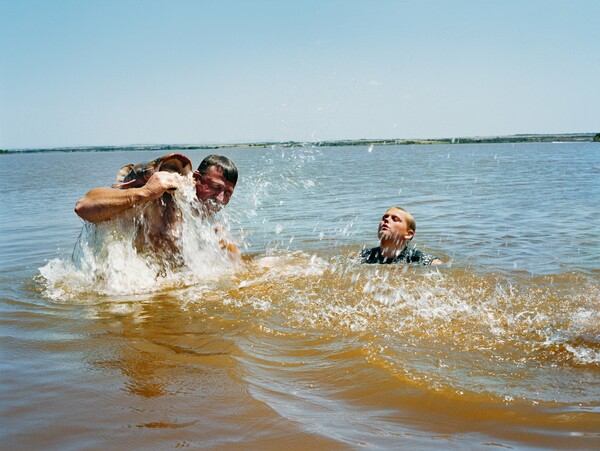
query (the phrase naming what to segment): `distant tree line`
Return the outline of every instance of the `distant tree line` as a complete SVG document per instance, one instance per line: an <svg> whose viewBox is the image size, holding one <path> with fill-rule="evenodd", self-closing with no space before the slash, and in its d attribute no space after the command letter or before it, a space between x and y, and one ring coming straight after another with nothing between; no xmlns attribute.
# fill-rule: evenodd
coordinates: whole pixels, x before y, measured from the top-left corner
<svg viewBox="0 0 600 451"><path fill-rule="evenodd" d="M0 149L0 154L7 154L27 152L106 152L128 150L126 151L145 150L179 151L194 150L208 150L238 148L296 147L303 147L309 145L321 147L366 146L413 145L440 144L474 144L497 143L546 142L600 142L600 133L582 133L580 134L532 134L528 135L524 134L503 136L426 139L371 139L337 140L314 142L284 141L274 142L262 142L227 144L192 145L180 144L173 145L167 144L120 146L72 147L41 149L10 150Z"/></svg>

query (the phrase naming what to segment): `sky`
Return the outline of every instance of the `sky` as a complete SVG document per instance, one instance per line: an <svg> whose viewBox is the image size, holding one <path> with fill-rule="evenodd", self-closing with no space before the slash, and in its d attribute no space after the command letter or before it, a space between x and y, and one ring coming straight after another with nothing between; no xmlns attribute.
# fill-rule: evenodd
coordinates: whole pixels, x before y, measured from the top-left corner
<svg viewBox="0 0 600 451"><path fill-rule="evenodd" d="M195 144L292 141L309 142L343 139L387 139L442 138L539 133L600 133L600 0L436 0L82 0L0 0L0 149L10 149L151 144Z"/></svg>

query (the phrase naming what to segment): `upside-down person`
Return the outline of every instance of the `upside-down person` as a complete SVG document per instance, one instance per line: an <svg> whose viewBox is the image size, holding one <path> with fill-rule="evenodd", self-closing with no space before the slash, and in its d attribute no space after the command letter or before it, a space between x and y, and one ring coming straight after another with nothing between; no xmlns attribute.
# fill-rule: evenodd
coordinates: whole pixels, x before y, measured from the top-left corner
<svg viewBox="0 0 600 451"><path fill-rule="evenodd" d="M188 158L180 154L171 154L159 158L151 162L124 166L119 172L116 183L112 188L104 187L94 188L75 204L75 213L86 221L97 224L127 215L139 220L137 224L144 224L144 229L139 231L136 238L136 247L141 248L148 246L155 248L175 248L176 233L175 226L181 218L177 207L172 198L172 192L182 184L180 175L187 176L193 174L196 196L199 203L200 219L209 219L223 207L228 204L237 182L238 172L234 163L225 156L209 155L201 163L196 171L192 171L192 165ZM221 245L237 257L239 253L236 245L222 240Z"/></svg>

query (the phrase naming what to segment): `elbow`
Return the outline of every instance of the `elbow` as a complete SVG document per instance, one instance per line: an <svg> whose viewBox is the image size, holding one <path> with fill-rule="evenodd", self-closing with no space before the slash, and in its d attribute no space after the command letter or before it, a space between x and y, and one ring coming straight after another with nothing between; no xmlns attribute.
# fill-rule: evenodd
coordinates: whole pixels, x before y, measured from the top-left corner
<svg viewBox="0 0 600 451"><path fill-rule="evenodd" d="M81 198L76 204L74 210L75 212L81 219L95 223L96 221L88 204L85 200L85 198Z"/></svg>
<svg viewBox="0 0 600 451"><path fill-rule="evenodd" d="M74 211L79 217L85 220L86 218L85 205L83 199L81 199L76 202L75 206Z"/></svg>

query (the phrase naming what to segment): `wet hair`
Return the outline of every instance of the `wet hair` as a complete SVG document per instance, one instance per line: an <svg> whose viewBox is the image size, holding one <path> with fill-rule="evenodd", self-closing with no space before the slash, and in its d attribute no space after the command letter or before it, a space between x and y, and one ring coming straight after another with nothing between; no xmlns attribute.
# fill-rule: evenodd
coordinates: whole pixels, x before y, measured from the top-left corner
<svg viewBox="0 0 600 451"><path fill-rule="evenodd" d="M403 208L395 206L387 209L396 209L401 211L405 213L405 217L407 225L409 229L416 233L416 222L412 214Z"/></svg>
<svg viewBox="0 0 600 451"><path fill-rule="evenodd" d="M199 165L197 170L200 175L205 175L209 171L212 166L215 166L221 170L225 179L235 185L237 183L238 175L238 171L236 166L231 160L224 156L212 154L204 158L204 159Z"/></svg>

